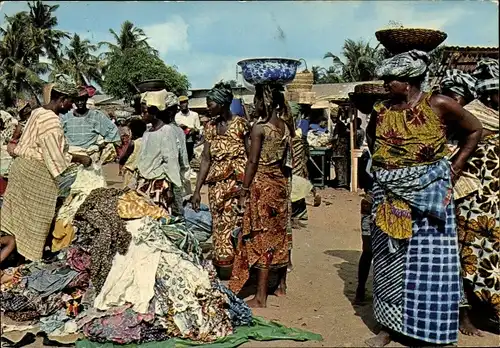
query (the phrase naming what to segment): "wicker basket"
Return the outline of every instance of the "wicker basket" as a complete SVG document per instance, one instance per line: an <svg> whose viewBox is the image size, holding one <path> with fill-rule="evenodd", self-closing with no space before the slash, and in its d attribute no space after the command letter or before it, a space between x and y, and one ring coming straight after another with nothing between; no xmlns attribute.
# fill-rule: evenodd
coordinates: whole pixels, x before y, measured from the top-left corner
<svg viewBox="0 0 500 348"><path fill-rule="evenodd" d="M311 92L314 81L314 74L307 69L307 64L304 59L299 59L304 62L305 70L301 72L297 72L295 78L291 83L286 86L287 90L291 92Z"/></svg>
<svg viewBox="0 0 500 348"><path fill-rule="evenodd" d="M439 30L416 28L398 28L396 29L385 29L377 31L375 35L378 41L389 51L394 54L398 54L404 52L414 49L429 52L433 50L443 43L447 37L447 34Z"/></svg>
<svg viewBox="0 0 500 348"><path fill-rule="evenodd" d="M360 84L355 86L354 91L355 94L369 94L380 95L384 95L388 94L383 84L379 83L366 83L364 84Z"/></svg>

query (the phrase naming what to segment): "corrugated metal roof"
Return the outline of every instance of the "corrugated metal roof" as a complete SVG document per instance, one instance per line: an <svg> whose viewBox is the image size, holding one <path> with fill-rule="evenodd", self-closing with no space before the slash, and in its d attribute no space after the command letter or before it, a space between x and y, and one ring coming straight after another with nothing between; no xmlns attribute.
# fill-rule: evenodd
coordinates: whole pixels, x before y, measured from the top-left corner
<svg viewBox="0 0 500 348"><path fill-rule="evenodd" d="M443 50L441 62L432 83L437 85L445 75L446 70L451 69L458 69L468 73L472 72L475 69L477 62L483 58L488 58L499 59L499 47L467 46L464 47L460 46L446 46Z"/></svg>

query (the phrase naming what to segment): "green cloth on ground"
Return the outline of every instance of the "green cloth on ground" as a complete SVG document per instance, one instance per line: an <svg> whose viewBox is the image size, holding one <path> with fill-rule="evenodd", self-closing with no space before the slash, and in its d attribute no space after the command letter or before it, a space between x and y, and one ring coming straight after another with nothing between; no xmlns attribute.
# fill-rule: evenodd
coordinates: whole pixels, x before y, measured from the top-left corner
<svg viewBox="0 0 500 348"><path fill-rule="evenodd" d="M201 346L213 348L228 348L237 347L251 340L263 341L282 340L305 341L320 341L323 339L321 335L294 328L288 328L276 322L271 322L259 317L254 317L253 322L253 326L246 326L236 327L234 334L217 340L211 343L203 343L187 340L174 338L166 341L158 342L152 342L141 344L130 344L122 347L161 348L185 348L195 346ZM103 343L92 342L88 340L76 341L76 348L110 348L116 345L112 343Z"/></svg>

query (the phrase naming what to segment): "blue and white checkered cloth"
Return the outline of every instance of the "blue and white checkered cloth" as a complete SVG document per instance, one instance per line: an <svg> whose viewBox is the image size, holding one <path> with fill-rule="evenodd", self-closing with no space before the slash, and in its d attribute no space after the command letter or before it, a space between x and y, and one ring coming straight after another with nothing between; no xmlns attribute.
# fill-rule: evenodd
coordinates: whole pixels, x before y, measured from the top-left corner
<svg viewBox="0 0 500 348"><path fill-rule="evenodd" d="M435 344L447 344L456 343L458 338L458 315L461 290L460 285L461 281L454 204L452 200L447 204L443 203L450 185L449 165L445 159L437 163L427 166L400 169L391 171L377 172L373 190L375 197L374 211L383 200L385 195L390 192L406 200L412 208L412 237L407 240L402 240L395 251L390 250L390 237L374 225L372 233L374 276L374 311L377 321L384 326L412 338Z"/></svg>

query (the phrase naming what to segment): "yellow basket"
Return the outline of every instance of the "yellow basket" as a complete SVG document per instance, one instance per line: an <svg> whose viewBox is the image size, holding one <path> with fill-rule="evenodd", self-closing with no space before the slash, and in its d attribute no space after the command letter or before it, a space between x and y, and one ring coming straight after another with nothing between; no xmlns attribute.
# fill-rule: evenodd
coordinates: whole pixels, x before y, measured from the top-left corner
<svg viewBox="0 0 500 348"><path fill-rule="evenodd" d="M294 92L311 92L314 81L314 74L307 69L307 62L303 59L299 59L304 62L305 68L302 72L297 72L295 78L291 83L287 85L287 91Z"/></svg>

